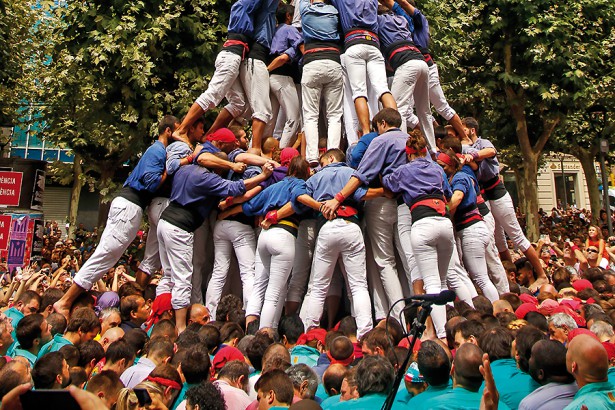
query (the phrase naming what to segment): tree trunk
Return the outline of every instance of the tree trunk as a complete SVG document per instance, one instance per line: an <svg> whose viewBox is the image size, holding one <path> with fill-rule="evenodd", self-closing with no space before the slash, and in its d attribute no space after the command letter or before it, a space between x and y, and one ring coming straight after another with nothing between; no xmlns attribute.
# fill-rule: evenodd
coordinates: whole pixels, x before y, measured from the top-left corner
<svg viewBox="0 0 615 410"><path fill-rule="evenodd" d="M595 158L597 153L595 148L585 149L579 146L576 152L576 156L580 162L584 172L589 196L592 215L592 223L598 225L599 225L600 211L602 209L601 202L602 204L601 194L599 188L599 183L595 168Z"/></svg>
<svg viewBox="0 0 615 410"><path fill-rule="evenodd" d="M518 185L523 193L524 199L519 201L520 207L526 218L526 235L531 242L537 241L540 234L539 229L540 221L538 213L539 205L538 201L537 182L538 169L537 156L523 156L523 166L521 172L521 179L517 181Z"/></svg>
<svg viewBox="0 0 615 410"><path fill-rule="evenodd" d="M98 221L97 226L101 228L105 227L107 218L110 207L110 202L105 194L101 192L99 199L99 206ZM116 168L113 166L103 166L101 170L101 186L108 186L112 181ZM99 231L102 232L102 229Z"/></svg>
<svg viewBox="0 0 615 410"><path fill-rule="evenodd" d="M82 178L83 170L81 162L82 158L78 153L75 153L73 164L73 184L71 188L71 195L69 207L69 228L68 237L74 239L77 225L77 220L79 203L81 191L84 183Z"/></svg>

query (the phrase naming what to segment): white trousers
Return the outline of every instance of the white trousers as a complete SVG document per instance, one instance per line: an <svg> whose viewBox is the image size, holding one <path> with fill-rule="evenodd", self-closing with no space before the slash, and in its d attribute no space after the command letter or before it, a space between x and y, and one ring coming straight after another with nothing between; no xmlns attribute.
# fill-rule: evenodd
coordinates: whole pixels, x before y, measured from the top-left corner
<svg viewBox="0 0 615 410"><path fill-rule="evenodd" d="M411 234L412 248L415 253L415 259L424 282L425 292L431 294L436 294L447 288L446 279L455 246L453 227L450 219L443 217L427 217L413 223ZM446 337L446 333L444 328L446 321L446 311L444 306L434 306L431 315L438 338Z"/></svg>
<svg viewBox="0 0 615 410"><path fill-rule="evenodd" d="M174 310L188 307L191 303L192 279L193 266L192 262L194 234L186 231L164 220L160 220L158 226L158 238L160 245L160 255L164 273L157 287L156 292L157 296L164 293L171 293L171 304Z"/></svg>
<svg viewBox="0 0 615 410"><path fill-rule="evenodd" d="M245 109L245 95L238 77L240 70L240 65L242 60L241 56L225 50L222 50L217 56L215 62L215 71L208 85L208 89L196 99L196 103L205 111L215 108L225 96L229 103L226 107L234 117L241 115Z"/></svg>
<svg viewBox="0 0 615 410"><path fill-rule="evenodd" d="M352 93L352 100L362 97L368 99L368 93L367 82L368 80L378 99L384 94L389 92L386 76L385 62L383 56L378 47L365 44L355 44L346 49L342 63L345 67L348 77Z"/></svg>
<svg viewBox="0 0 615 410"><path fill-rule="evenodd" d="M276 121L281 117L285 118L282 128L280 142L280 148L284 148L288 146L297 133L300 127L300 105L296 87L291 76L273 74L269 76L270 85L271 101L273 117L269 127L271 129L265 135L276 135L271 130L277 128Z"/></svg>
<svg viewBox="0 0 615 410"><path fill-rule="evenodd" d="M367 233L370 243L374 260L378 268L379 278L372 278L371 282L380 280L386 293L387 300L385 306L387 313L393 303L402 298L403 294L396 267L395 252L395 233L397 229L397 204L395 200L382 197L371 200L365 202L365 221ZM403 307L401 303L396 305L392 313L394 317L398 317Z"/></svg>
<svg viewBox="0 0 615 410"><path fill-rule="evenodd" d="M299 223L298 235L295 242L295 257L286 300L290 302L303 302L307 287L310 277L310 273L316 240L316 219L304 219Z"/></svg>
<svg viewBox="0 0 615 410"><path fill-rule="evenodd" d="M524 252L531 246L531 244L524 234L517 219L515 212L514 205L509 193L507 192L504 196L496 200L489 200L488 203L496 223L496 244L500 252L506 251L507 247L506 240L501 239L502 235L497 235L498 230L503 229L516 246Z"/></svg>
<svg viewBox="0 0 615 410"><path fill-rule="evenodd" d="M204 279L211 273L211 267L210 263L213 253L208 249L212 244L212 231L210 223L210 219L206 219L201 226L194 231L193 240L193 246L192 261L193 267L191 283L192 283L192 288L190 300L191 304L203 304L203 293L202 291Z"/></svg>
<svg viewBox="0 0 615 410"><path fill-rule="evenodd" d="M255 269L256 240L253 228L247 225L237 221L227 220L217 221L214 231L213 237L215 253L214 254L214 264L212 276L207 287L205 303L211 312L216 312L218 304L222 296L222 292L227 279L231 260L234 250L238 263L242 286L243 302L245 307L252 291L254 281Z"/></svg>
<svg viewBox="0 0 615 410"><path fill-rule="evenodd" d="M391 92L397 104L398 110L402 118L402 122L401 131L407 132L406 118L410 118L410 124L415 123L412 119L415 115L413 111L413 106L416 106L416 117L418 117L418 123L432 150L436 148L431 112L429 96L429 69L426 62L422 60L410 60L396 69L391 88Z"/></svg>
<svg viewBox="0 0 615 410"><path fill-rule="evenodd" d="M357 337L359 338L372 329L371 303L367 285L366 271L365 248L360 228L357 224L340 219L336 219L325 223L318 233L315 255L312 265L312 286L310 294L305 301L306 309L302 318L306 330L318 326L323 312L324 304L337 260L340 258L343 272L346 278L352 297L355 317L357 325Z"/></svg>
<svg viewBox="0 0 615 410"><path fill-rule="evenodd" d="M318 124L321 96L324 100L328 125L327 148L339 148L341 139L343 90L342 66L333 60L324 59L312 61L304 66L301 83L304 127L306 142L306 161L311 162L318 162L319 158L318 151Z"/></svg>
<svg viewBox="0 0 615 410"><path fill-rule="evenodd" d="M255 279L252 294L249 298L245 316L254 315L260 315L260 327L272 327L277 328L275 321L276 312L279 304L285 304L281 296L284 292L292 269L295 253L295 237L289 232L281 228L274 227L267 230L263 230L258 239L255 266Z"/></svg>
<svg viewBox="0 0 615 410"><path fill-rule="evenodd" d="M462 249L462 257L464 265L473 280L483 292L484 296L492 302L499 299L499 295L496 288L489 278L486 259L486 249L489 243L489 239L490 235L484 222L480 221L457 232L457 237Z"/></svg>
<svg viewBox="0 0 615 410"><path fill-rule="evenodd" d="M445 120L449 121L456 113L454 109L449 105L444 95L440 82L439 73L437 65L434 64L429 67L429 91L430 101L436 110Z"/></svg>
<svg viewBox="0 0 615 410"><path fill-rule="evenodd" d="M164 197L155 197L151 202L147 209L149 228L143 261L139 264L139 269L145 273L150 275L161 269L161 265L159 251L159 246L157 234L157 228L160 217L162 213L169 203L169 199Z"/></svg>
<svg viewBox="0 0 615 410"><path fill-rule="evenodd" d="M489 236L489 243L486 249L486 260L490 279L495 286L500 295L509 292L510 290L505 268L503 267L495 241L495 221L491 212L483 217Z"/></svg>
<svg viewBox="0 0 615 410"><path fill-rule="evenodd" d="M135 238L141 225L143 213L142 208L122 197L116 197L112 202L110 207L106 225L101 237L100 241L94 252L77 273L74 279L75 283L85 290L90 290L95 283L111 268L116 264L125 251Z"/></svg>
<svg viewBox="0 0 615 410"><path fill-rule="evenodd" d="M418 274L418 270L411 244L411 231L412 221L409 207L403 203L397 206L397 212L398 216L397 221L397 228L395 238L395 243L403 265L408 284L410 285L410 290L412 293L412 276L416 277Z"/></svg>
<svg viewBox="0 0 615 410"><path fill-rule="evenodd" d="M239 72L241 83L245 92L246 97L252 110L252 118L267 123L272 120L272 109L269 90L270 89L269 72L266 65L263 61L251 58L248 58L241 63Z"/></svg>

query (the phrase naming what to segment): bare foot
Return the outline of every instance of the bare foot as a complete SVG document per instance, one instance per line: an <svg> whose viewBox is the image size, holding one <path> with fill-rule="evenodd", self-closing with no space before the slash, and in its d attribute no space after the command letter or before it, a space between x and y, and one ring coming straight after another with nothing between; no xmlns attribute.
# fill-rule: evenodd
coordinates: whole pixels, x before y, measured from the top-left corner
<svg viewBox="0 0 615 410"><path fill-rule="evenodd" d="M53 308L55 312L60 314L65 317L67 321L69 320L70 306L65 304L61 299L53 304Z"/></svg>

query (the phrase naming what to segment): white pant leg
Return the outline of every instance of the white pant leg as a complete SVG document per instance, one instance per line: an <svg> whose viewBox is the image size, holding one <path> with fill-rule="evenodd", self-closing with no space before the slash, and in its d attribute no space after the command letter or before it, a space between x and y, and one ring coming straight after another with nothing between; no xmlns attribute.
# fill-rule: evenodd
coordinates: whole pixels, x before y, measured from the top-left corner
<svg viewBox="0 0 615 410"><path fill-rule="evenodd" d="M248 303L246 307L246 316L260 316L266 290L269 279L269 275L270 255L266 252L267 230L263 230L261 234L259 235L257 243L257 248L255 256L255 277L251 295L248 300Z"/></svg>
<svg viewBox="0 0 615 410"><path fill-rule="evenodd" d="M240 72L240 78L247 98L253 111L252 118L267 123L272 119L272 110L269 91L270 88L269 75L266 64L260 60L252 58L248 58L241 63Z"/></svg>
<svg viewBox="0 0 615 410"><path fill-rule="evenodd" d="M352 93L352 101L362 97L368 99L367 84L368 77L375 94L380 98L384 94L389 92L386 75L384 59L378 47L365 44L356 44L349 47L344 53L346 69Z"/></svg>
<svg viewBox="0 0 615 410"><path fill-rule="evenodd" d="M162 276L156 288L156 296L167 293L171 293L174 286L173 280L171 276L171 271L172 271L169 259L167 255L167 251L165 243L165 231L161 229L159 224L157 228L157 233L159 245L160 258L162 267Z"/></svg>
<svg viewBox="0 0 615 410"><path fill-rule="evenodd" d="M141 225L143 213L142 208L122 197L116 197L111 204L105 228L103 232L99 243L94 252L77 273L73 281L82 288L88 290L112 267L116 264L125 251L135 238Z"/></svg>
<svg viewBox="0 0 615 410"><path fill-rule="evenodd" d="M388 301L385 306L387 310L391 307L394 302L402 298L403 296L396 268L394 250L394 236L397 220L397 205L395 200L386 198L377 198L366 202L365 209L365 220L368 237L371 245L373 254ZM399 317L402 307L399 303L392 312L395 317Z"/></svg>
<svg viewBox="0 0 615 410"><path fill-rule="evenodd" d="M342 67L334 61L328 70L332 70L328 73L331 78L323 87L322 95L324 100L326 117L328 119L327 140L327 149L339 148L341 143L342 125L344 91Z"/></svg>
<svg viewBox="0 0 615 410"><path fill-rule="evenodd" d="M302 309L301 318L304 324L306 331L314 327L318 327L323 311L325 299L327 295L334 271L340 252L340 243L339 238L335 231L340 228L337 220L324 223L318 234L312 265L311 282L311 286L310 291L303 304L306 309Z"/></svg>
<svg viewBox="0 0 615 410"><path fill-rule="evenodd" d="M232 255L232 243L229 239L228 232L223 223L229 221L219 221L216 225L213 236L214 246L214 264L212 276L207 286L205 301L206 307L215 315L218 304L222 296L223 289L226 282L230 266Z"/></svg>
<svg viewBox="0 0 615 410"><path fill-rule="evenodd" d="M449 105L444 95L440 82L438 69L436 64L434 64L429 67L429 94L431 103L439 114L446 120L449 121L456 113Z"/></svg>
<svg viewBox="0 0 615 410"><path fill-rule="evenodd" d="M499 294L506 293L510 291L508 280L505 269L502 264L495 241L495 221L491 212L484 216L483 216L489 235L489 243L486 249L486 258L489 275Z"/></svg>
<svg viewBox="0 0 615 410"><path fill-rule="evenodd" d="M300 111L299 100L292 77L274 74L270 76L271 91L275 96L280 106L280 112L278 116L282 114L285 118L282 134L280 141L280 148L287 147L294 136L296 135L299 128L299 113Z"/></svg>
<svg viewBox="0 0 615 410"><path fill-rule="evenodd" d="M521 228L516 216L512 199L508 191L503 197L496 200L489 200L490 208L496 223L502 227L508 236L518 248L525 252L531 245L529 241L525 236Z"/></svg>
<svg viewBox="0 0 615 410"><path fill-rule="evenodd" d="M409 207L403 203L397 206L398 219L397 217L396 246L404 265L404 269L409 286L412 293L412 284L414 280L420 279L414 255L411 244L411 229L412 221Z"/></svg>
<svg viewBox="0 0 615 410"><path fill-rule="evenodd" d="M426 292L430 294L439 293L446 288L446 277L455 244L452 224L448 218L440 217L427 217L413 223L411 235L412 247L415 252L416 263L422 275ZM438 338L443 338L446 334L444 327L446 320L446 311L444 306L434 306L431 315Z"/></svg>
<svg viewBox="0 0 615 410"><path fill-rule="evenodd" d="M173 283L171 302L173 309L179 309L188 307L191 303L190 299L192 288L192 284L191 280L193 268L192 259L194 234L179 228L171 224L165 220L161 220L159 224L159 240L163 241L164 247L171 272L171 276Z"/></svg>
<svg viewBox="0 0 615 410"><path fill-rule="evenodd" d="M484 295L492 302L499 298L497 290L489 278L485 254L489 241L489 235L484 222L477 222L472 225L457 231L457 236L460 240L463 251L463 262L472 279L482 291Z"/></svg>
<svg viewBox="0 0 615 410"><path fill-rule="evenodd" d="M461 301L466 302L469 306L474 307L472 299L478 295L478 294L467 272L461 263L461 259L458 252L458 247L454 246L448 273L447 274L447 284L449 288L455 292L457 296Z"/></svg>
<svg viewBox="0 0 615 410"><path fill-rule="evenodd" d="M342 242L341 257L343 264L350 293L351 300L357 302L352 304L353 312L357 325L357 337L360 338L372 329L371 302L367 285L365 251L365 246L359 226L354 223L339 220L341 228L338 231Z"/></svg>
<svg viewBox="0 0 615 410"><path fill-rule="evenodd" d="M139 266L140 270L149 275L158 271L161 267L157 229L158 222L162 213L169 203L169 199L162 197L156 197L151 202L147 209L148 217L149 227L143 260Z"/></svg>
<svg viewBox="0 0 615 410"><path fill-rule="evenodd" d="M287 287L287 282L291 272L293 264L295 251L295 237L287 231L281 228L272 228L261 233L261 237L266 236L263 241L263 247L259 246L259 252L264 266L269 272L269 278L266 290L264 296L264 300L260 318L260 328L267 327L272 327L277 328L277 323L274 323L275 314L279 304L284 304L284 300L281 300L283 289Z"/></svg>
<svg viewBox="0 0 615 410"><path fill-rule="evenodd" d="M229 91L232 85L237 78L239 73L240 65L242 58L238 55L223 49L217 56L215 62L215 71L208 85L207 90L196 99L196 102L205 112L215 107L219 104Z"/></svg>
<svg viewBox="0 0 615 410"><path fill-rule="evenodd" d="M242 291L244 307L247 306L248 299L252 293L253 284L254 284L255 267L256 237L253 228L245 224L237 222L234 227L236 236L233 242L233 246L238 263L242 285Z"/></svg>
<svg viewBox="0 0 615 410"><path fill-rule="evenodd" d="M343 73L344 92L343 105L343 113L344 129L349 146L358 142L358 129L359 125L352 96L352 91L346 67L345 53L340 56Z"/></svg>
<svg viewBox="0 0 615 410"><path fill-rule="evenodd" d="M295 258L287 295L287 301L296 302L302 302L310 277L310 271L314 252L316 223L316 219L304 219L299 223L298 235L295 244Z"/></svg>

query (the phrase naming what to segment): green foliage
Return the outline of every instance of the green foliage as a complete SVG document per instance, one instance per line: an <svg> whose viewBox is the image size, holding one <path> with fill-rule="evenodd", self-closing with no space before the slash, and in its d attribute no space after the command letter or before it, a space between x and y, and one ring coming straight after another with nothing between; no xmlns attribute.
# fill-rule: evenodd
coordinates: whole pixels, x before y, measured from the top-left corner
<svg viewBox="0 0 615 410"><path fill-rule="evenodd" d="M183 115L205 86L213 71L213 63L221 41L225 34L230 1L165 0L132 1L113 0L90 2L67 2L64 7L51 8L42 27L45 53L50 60L39 65L39 81L31 100L42 102L42 114L47 122L44 137L72 150L83 157L85 171L94 171L101 176L101 188L114 189L109 183L116 169L127 161L136 159L152 140L158 120L165 114Z"/></svg>

